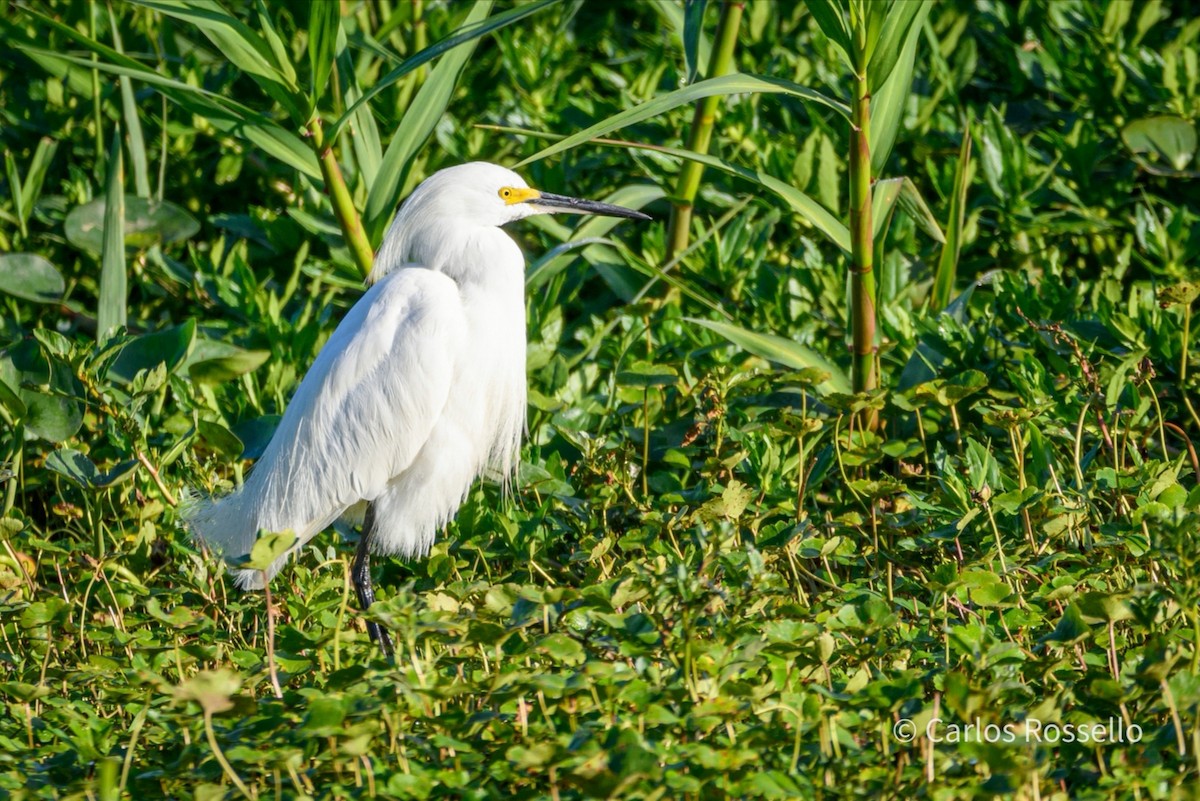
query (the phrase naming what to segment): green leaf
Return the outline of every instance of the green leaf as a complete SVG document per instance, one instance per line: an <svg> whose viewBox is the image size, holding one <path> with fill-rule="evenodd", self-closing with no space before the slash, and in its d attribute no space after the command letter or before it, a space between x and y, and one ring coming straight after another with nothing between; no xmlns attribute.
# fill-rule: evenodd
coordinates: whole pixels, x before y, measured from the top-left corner
<svg viewBox="0 0 1200 801"><path fill-rule="evenodd" d="M144 138L136 101L131 80L128 76L120 76L118 80L121 94L124 124L127 132L128 144L137 195L141 197L149 197L151 193L149 178L149 171ZM108 5L108 13L115 51L124 53L118 24L112 6Z"/></svg>
<svg viewBox="0 0 1200 801"><path fill-rule="evenodd" d="M1121 135L1126 145L1135 155L1147 155L1166 161L1176 171L1184 170L1192 160L1197 149L1197 132L1193 123L1178 117L1163 115L1133 121L1122 128Z"/></svg>
<svg viewBox="0 0 1200 801"><path fill-rule="evenodd" d="M1177 305L1190 306L1200 293L1200 282L1181 282L1160 289L1157 296L1157 302L1164 308L1169 308Z"/></svg>
<svg viewBox="0 0 1200 801"><path fill-rule="evenodd" d="M22 237L28 236L25 224L28 216L28 210L24 204L24 198L21 191L21 182L18 172L15 158L10 150L6 150L4 155L6 176L8 181L10 193L12 198Z"/></svg>
<svg viewBox="0 0 1200 801"><path fill-rule="evenodd" d="M680 106L690 104L704 97L743 93L784 94L824 105L849 117L849 107L818 92L785 80L744 73L732 73L723 76L707 79L657 97L644 103L611 116L574 134L567 136L519 162L518 167L542 160L619 129L654 117Z"/></svg>
<svg viewBox="0 0 1200 801"><path fill-rule="evenodd" d="M689 321L714 331L732 343L751 353L794 369L818 368L829 376L816 387L823 392L837 392L847 394L851 392L851 384L844 372L811 349L791 340L771 334L758 333L728 323L692 318L683 318Z"/></svg>
<svg viewBox="0 0 1200 801"><path fill-rule="evenodd" d="M132 250L145 251L155 245L164 245L187 240L200 231L200 223L182 207L169 202L127 195L123 197L124 209L124 233L125 245ZM95 253L102 252L104 245L104 228L107 211L107 199L99 198L72 210L64 222L64 232L68 240L79 249Z"/></svg>
<svg viewBox="0 0 1200 801"><path fill-rule="evenodd" d="M234 134L249 141L269 154L316 180L323 178L315 154L298 136L280 127L266 117L240 103L216 93L166 77L117 51L87 37L71 27L33 9L25 8L24 12L85 48L101 56L103 60L97 62L40 48L25 42L17 43L16 47L45 65L61 63L73 64L88 70L94 69L117 75L126 75L154 86L170 99L190 112L205 118L220 131Z"/></svg>
<svg viewBox="0 0 1200 801"><path fill-rule="evenodd" d="M683 39L687 83L694 83L699 75L700 67L699 63L703 28L704 14L707 4L707 0L685 0L684 7L682 41Z"/></svg>
<svg viewBox="0 0 1200 801"><path fill-rule="evenodd" d="M296 124L304 124L306 116L294 82L288 79L275 62L275 56L266 40L242 21L228 12L217 0L130 0L137 4L190 23L201 31L233 65L250 76L264 91L284 108Z"/></svg>
<svg viewBox="0 0 1200 801"><path fill-rule="evenodd" d="M672 367L665 365L657 365L646 362L636 361L628 369L620 371L617 375L617 381L619 385L645 388L667 386L675 384L678 379L678 374Z"/></svg>
<svg viewBox="0 0 1200 801"><path fill-rule="evenodd" d="M311 72L311 85L310 90L311 102L315 108L326 89L336 57L337 44L341 23L341 2L315 2L310 5L309 34L308 50Z"/></svg>
<svg viewBox="0 0 1200 801"><path fill-rule="evenodd" d="M844 14L835 0L806 0L806 5L824 35L836 45L847 67L853 68L851 56L853 48L849 28Z"/></svg>
<svg viewBox="0 0 1200 801"><path fill-rule="evenodd" d="M405 60L385 76L375 81L370 90L357 99L326 132L327 141L332 142L344 126L360 108L381 92L387 89L409 73L459 45L476 39L501 29L555 4L559 0L538 0L511 9L472 26L462 26L453 34Z"/></svg>
<svg viewBox="0 0 1200 801"><path fill-rule="evenodd" d="M174 696L179 701L196 701L206 713L210 715L226 711L233 708L232 697L239 692L242 685L241 677L229 670L224 668L214 671L200 671L175 689Z"/></svg>
<svg viewBox="0 0 1200 801"><path fill-rule="evenodd" d="M894 70L905 61L904 52L917 37L931 6L930 0L906 0L891 4L881 28L868 65L868 91L874 96L892 75ZM907 70L911 76L912 64L910 55ZM905 80L905 92L910 81Z"/></svg>
<svg viewBox="0 0 1200 801"><path fill-rule="evenodd" d="M915 8L915 23L906 29L906 35L899 44L898 56L877 89L872 90L870 104L870 138L872 175L880 175L903 125L905 108L910 98L914 62L923 21L929 10L929 0L907 0L895 4L887 19L891 20L902 9ZM891 59L891 55L877 50L876 57L886 61Z"/></svg>
<svg viewBox="0 0 1200 801"><path fill-rule="evenodd" d="M971 157L972 148L971 119L968 115L962 126L962 139L954 176L944 244L940 254L929 304L932 311L940 311L949 303L956 281L958 263L962 245L968 188L974 173Z"/></svg>
<svg viewBox="0 0 1200 801"><path fill-rule="evenodd" d="M240 439L227 428L220 424L212 421L200 420L198 424L198 432L206 444L218 453L231 459L239 458L245 448Z"/></svg>
<svg viewBox="0 0 1200 801"><path fill-rule="evenodd" d="M460 74L475 50L478 39L472 39L449 52L430 73L416 95L391 139L369 192L363 217L368 236L372 243L378 243L382 239L383 231L399 200L404 181L414 156L429 137L446 110ZM479 0L472 7L462 27L471 27L487 17L492 5L492 0Z"/></svg>
<svg viewBox="0 0 1200 801"><path fill-rule="evenodd" d="M360 177L366 186L373 186L382 158L382 149L379 131L374 115L368 105L361 105L353 114L351 126L349 132ZM353 61L348 51L343 51L338 59L339 73L347 76L349 83L346 90L346 102L354 105L362 95L353 66Z"/></svg>
<svg viewBox="0 0 1200 801"><path fill-rule="evenodd" d="M15 391L24 409L22 417L27 432L51 442L60 442L74 436L82 424L82 407L77 399L83 391L69 364L47 358L35 340L25 339L0 353L0 379L10 390Z"/></svg>
<svg viewBox="0 0 1200 801"><path fill-rule="evenodd" d="M126 325L127 280L125 259L124 220L124 174L119 125L114 133L108 161L108 173L105 206L102 231L102 257L97 325L97 339L103 342L114 329Z"/></svg>
<svg viewBox="0 0 1200 801"><path fill-rule="evenodd" d="M91 487L98 473L95 464L84 454L68 448L62 448L51 453L46 459L45 465L48 469L65 477L83 487Z"/></svg>
<svg viewBox="0 0 1200 801"><path fill-rule="evenodd" d="M1038 640L1039 643L1051 643L1065 645L1070 645L1091 637L1091 629L1084 619L1079 606L1073 603L1068 606L1059 622L1053 631Z"/></svg>
<svg viewBox="0 0 1200 801"><path fill-rule="evenodd" d="M180 325L140 336L124 345L108 369L107 375L110 379L124 383L131 382L139 371L153 369L162 363L170 373L186 358L195 337L196 323L193 318Z"/></svg>
<svg viewBox="0 0 1200 801"><path fill-rule="evenodd" d="M30 253L15 253L11 254L0 254L0 291L15 297L38 303L55 303L60 301L65 288L64 280L58 270L42 256Z"/></svg>
<svg viewBox="0 0 1200 801"><path fill-rule="evenodd" d="M258 537L247 558L234 562L238 568L267 571L274 562L287 554L296 542L296 535L291 531L283 532L260 532Z"/></svg>
<svg viewBox="0 0 1200 801"><path fill-rule="evenodd" d="M740 177L772 193L787 202L789 206L846 253L850 251L850 239L849 230L816 200L787 183L760 171L731 164L711 155L696 153L690 150L632 142L611 142L607 144L636 149L643 149L698 162Z"/></svg>
<svg viewBox="0 0 1200 801"><path fill-rule="evenodd" d="M223 355L195 362L189 366L189 375L195 381L206 384L216 384L231 380L257 369L270 358L272 352L263 350L246 350L236 349Z"/></svg>

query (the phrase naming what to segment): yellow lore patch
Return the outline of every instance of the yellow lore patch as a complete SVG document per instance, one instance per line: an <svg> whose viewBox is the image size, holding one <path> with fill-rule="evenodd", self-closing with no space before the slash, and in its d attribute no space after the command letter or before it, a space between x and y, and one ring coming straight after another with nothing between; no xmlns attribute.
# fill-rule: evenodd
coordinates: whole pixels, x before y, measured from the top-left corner
<svg viewBox="0 0 1200 801"><path fill-rule="evenodd" d="M525 202L539 198L541 194L538 190L531 188L507 187L502 187L498 193L500 198L508 205Z"/></svg>

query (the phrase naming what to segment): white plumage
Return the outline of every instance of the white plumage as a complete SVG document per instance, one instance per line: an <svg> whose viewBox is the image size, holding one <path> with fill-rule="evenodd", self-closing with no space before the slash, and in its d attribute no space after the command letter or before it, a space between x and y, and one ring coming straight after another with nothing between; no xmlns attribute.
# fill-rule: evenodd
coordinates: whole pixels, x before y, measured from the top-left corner
<svg viewBox="0 0 1200 801"><path fill-rule="evenodd" d="M451 519L477 476L487 471L510 477L517 463L526 406L524 260L518 246L498 226L534 214L555 212L594 213L649 219L645 215L617 207L538 192L508 169L485 163L470 163L442 170L424 181L402 205L377 255L368 282L373 284L341 322L298 387L272 440L241 488L219 500L199 503L187 521L195 535L230 558L249 553L260 530L296 532L297 549L351 509L368 503L373 521L364 532L371 552L415 557L427 554L439 529ZM242 570L236 578L242 588L261 587L262 573ZM370 604L369 566L360 548L367 591L359 599Z"/></svg>

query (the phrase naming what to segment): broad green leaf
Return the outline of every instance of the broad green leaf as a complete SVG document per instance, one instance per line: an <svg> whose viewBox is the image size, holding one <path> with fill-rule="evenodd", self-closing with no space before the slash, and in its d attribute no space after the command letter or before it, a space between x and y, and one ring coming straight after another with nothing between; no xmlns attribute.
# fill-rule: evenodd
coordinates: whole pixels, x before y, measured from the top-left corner
<svg viewBox="0 0 1200 801"><path fill-rule="evenodd" d="M92 480L92 486L98 489L110 487L122 483L135 474L141 463L136 459L129 459L118 463L108 470L98 474Z"/></svg>
<svg viewBox="0 0 1200 801"><path fill-rule="evenodd" d="M565 137L521 161L517 166L521 166L550 157L621 128L655 117L670 110L709 96L745 93L780 93L828 106L849 118L849 107L818 92L788 81L745 73L732 73L723 76L707 79L657 97L644 103L611 116L576 133Z"/></svg>
<svg viewBox="0 0 1200 801"><path fill-rule="evenodd" d="M362 220L373 245L381 240L384 228L399 202L404 180L414 156L424 144L445 112L461 72L474 52L478 39L472 39L446 54L422 84L391 139L369 192ZM469 28L486 18L492 6L491 0L480 0L472 6L463 26Z"/></svg>
<svg viewBox="0 0 1200 801"><path fill-rule="evenodd" d="M332 142L344 126L360 108L381 92L387 89L409 73L461 44L475 40L510 25L558 2L558 0L537 0L493 16L473 26L463 26L452 35L436 43L407 59L374 83L370 90L357 99L326 132L327 141Z"/></svg>
<svg viewBox="0 0 1200 801"><path fill-rule="evenodd" d="M233 708L232 697L240 691L242 684L242 678L228 669L223 668L215 671L200 671L175 689L175 698L180 701L196 701L208 715L218 714Z"/></svg>
<svg viewBox="0 0 1200 801"><path fill-rule="evenodd" d="M115 382L131 382L139 371L151 369L162 363L170 373L185 359L195 338L196 324L195 320L190 319L183 324L137 337L124 345L108 369L107 376Z"/></svg>
<svg viewBox="0 0 1200 801"><path fill-rule="evenodd" d="M45 465L48 469L65 477L83 487L91 487L94 480L98 476L98 471L94 463L84 454L69 448L62 448L51 453L46 459Z"/></svg>
<svg viewBox="0 0 1200 801"><path fill-rule="evenodd" d="M668 365L659 365L641 361L637 361L625 369L618 372L616 379L619 385L643 388L667 386L675 384L678 379L678 373Z"/></svg>
<svg viewBox="0 0 1200 801"><path fill-rule="evenodd" d="M1157 301L1162 307L1167 308L1177 305L1189 306L1200 293L1200 283L1194 282L1183 282L1161 288L1157 295Z"/></svg>
<svg viewBox="0 0 1200 801"><path fill-rule="evenodd" d="M1074 644L1090 637L1091 633L1090 627L1085 620L1077 604L1072 603L1066 608L1061 619L1052 632L1040 638L1037 643L1048 643L1064 645Z"/></svg>
<svg viewBox="0 0 1200 801"><path fill-rule="evenodd" d="M278 67L284 78L287 85L296 87L296 72L291 60L291 55L271 16L270 11L265 0L255 0L255 6L260 29L273 57L273 63Z"/></svg>
<svg viewBox="0 0 1200 801"><path fill-rule="evenodd" d="M0 292L29 301L40 303L55 303L60 300L65 288L64 280L58 270L48 261L40 255L29 253L0 254Z"/></svg>
<svg viewBox="0 0 1200 801"><path fill-rule="evenodd" d="M873 238L878 241L886 229L899 198L903 178L893 178L876 181L872 188L872 210Z"/></svg>
<svg viewBox="0 0 1200 801"><path fill-rule="evenodd" d="M231 431L243 444L243 449L239 457L243 459L256 459L260 457L270 442L282 418L282 415L266 415L233 425Z"/></svg>
<svg viewBox="0 0 1200 801"><path fill-rule="evenodd" d="M201 438L208 446L221 455L230 459L238 459L245 448L240 439L227 428L219 423L201 419L198 424L198 431Z"/></svg>
<svg viewBox="0 0 1200 801"><path fill-rule="evenodd" d="M274 562L287 554L296 542L296 535L291 531L262 533L261 531L247 559L236 564L240 568L267 571Z"/></svg>
<svg viewBox="0 0 1200 801"><path fill-rule="evenodd" d="M48 359L36 340L26 338L0 353L0 379L10 390L15 391L24 410L22 418L27 432L51 442L60 442L70 438L78 431L82 423L82 407L77 399L82 393L82 389L70 366L57 359Z"/></svg>
<svg viewBox="0 0 1200 801"><path fill-rule="evenodd" d="M684 318L688 321L712 330L734 344L753 354L798 370L817 367L829 376L817 386L823 392L837 392L847 394L851 392L851 384L844 372L811 349L796 342L776 335L754 332L729 323L693 318Z"/></svg>
<svg viewBox="0 0 1200 801"><path fill-rule="evenodd" d="M1133 153L1141 155L1146 154L1165 160L1175 170L1184 170L1192 160L1197 149L1197 135L1195 126L1190 122L1181 118L1172 116L1156 116L1137 120L1126 125L1121 132L1122 139Z"/></svg>
<svg viewBox="0 0 1200 801"><path fill-rule="evenodd" d="M125 256L124 221L124 171L119 126L114 132L113 141L109 156L106 197L102 231L102 255L99 300L97 316L97 336L99 341L105 340L114 329L126 325L127 280Z"/></svg>
<svg viewBox="0 0 1200 801"><path fill-rule="evenodd" d="M313 106L317 104L326 90L335 60L339 30L341 25L341 2L314 2L310 6L308 54L310 63L311 75L310 95Z"/></svg>
<svg viewBox="0 0 1200 801"><path fill-rule="evenodd" d="M244 350L238 349L234 352L192 363L188 371L191 378L199 383L216 384L231 380L255 370L269 359L271 355L270 351L260 350Z"/></svg>
<svg viewBox="0 0 1200 801"><path fill-rule="evenodd" d="M165 245L189 239L200 231L200 226L193 216L181 207L169 202L126 195L123 199L125 247L141 252L155 245ZM71 211L64 222L64 232L71 243L80 249L95 253L101 252L104 244L104 225L107 209L106 199L99 198Z"/></svg>

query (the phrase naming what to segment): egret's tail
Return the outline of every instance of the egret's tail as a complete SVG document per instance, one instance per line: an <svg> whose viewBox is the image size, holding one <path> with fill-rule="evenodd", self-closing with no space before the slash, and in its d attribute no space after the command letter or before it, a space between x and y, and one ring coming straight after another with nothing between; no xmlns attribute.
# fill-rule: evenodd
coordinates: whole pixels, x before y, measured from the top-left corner
<svg viewBox="0 0 1200 801"><path fill-rule="evenodd" d="M251 481L221 499L193 498L184 507L183 516L192 536L231 562L248 555L253 547L261 526L259 516L260 503ZM262 571L229 568L237 585L242 590L262 589L264 584ZM290 552L275 561L267 572L267 579L273 577L286 562Z"/></svg>

